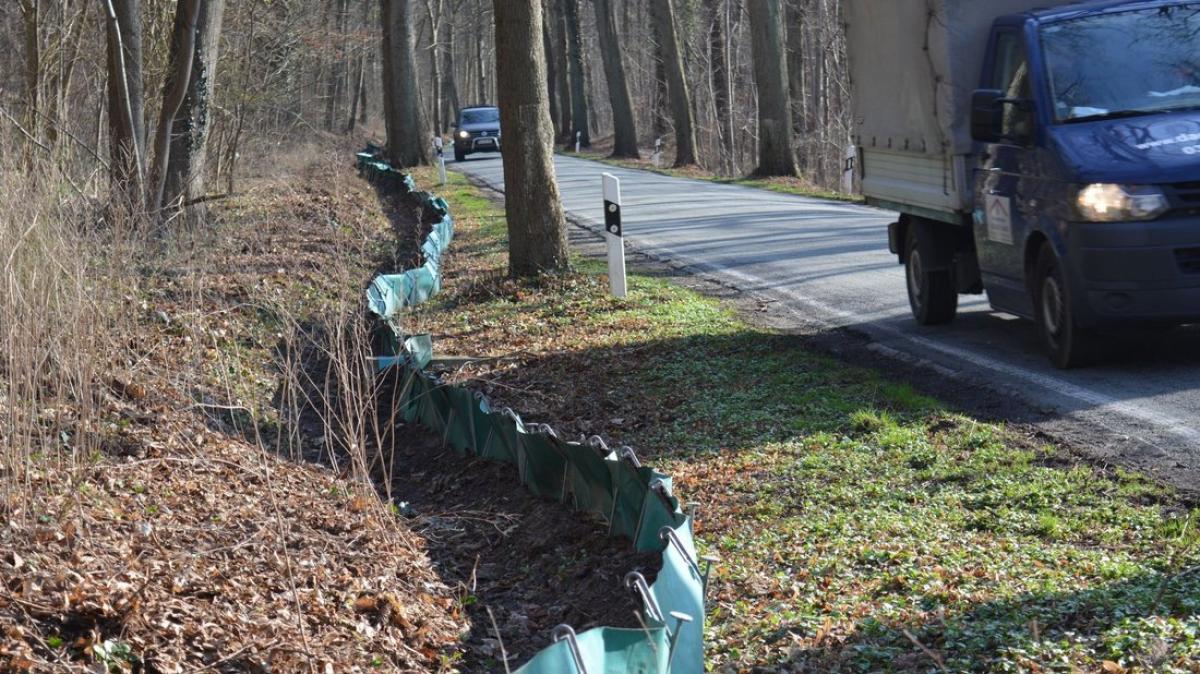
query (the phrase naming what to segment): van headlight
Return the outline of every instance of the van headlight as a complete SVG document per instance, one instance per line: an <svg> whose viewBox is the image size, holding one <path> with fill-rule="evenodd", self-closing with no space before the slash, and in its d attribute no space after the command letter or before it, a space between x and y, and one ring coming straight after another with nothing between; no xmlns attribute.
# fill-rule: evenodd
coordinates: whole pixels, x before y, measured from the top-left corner
<svg viewBox="0 0 1200 674"><path fill-rule="evenodd" d="M462 130L458 134L461 139L467 139L470 137L470 133L468 131Z"/></svg>
<svg viewBox="0 0 1200 674"><path fill-rule="evenodd" d="M1167 211L1170 206L1166 196L1160 189L1155 187L1097 183L1084 186L1078 193L1076 200L1077 211L1083 220L1097 222L1115 222L1149 220L1155 219Z"/></svg>

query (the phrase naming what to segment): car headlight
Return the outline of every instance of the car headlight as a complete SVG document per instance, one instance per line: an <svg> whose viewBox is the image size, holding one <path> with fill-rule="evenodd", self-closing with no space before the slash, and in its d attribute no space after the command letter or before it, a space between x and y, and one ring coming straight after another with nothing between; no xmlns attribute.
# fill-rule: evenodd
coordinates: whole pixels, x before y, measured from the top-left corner
<svg viewBox="0 0 1200 674"><path fill-rule="evenodd" d="M1088 185L1079 190L1076 200L1076 206L1080 216L1086 221L1103 222L1114 222L1148 220L1154 219L1166 212L1170 206L1166 196L1161 190L1155 187L1097 183Z"/></svg>
<svg viewBox="0 0 1200 674"><path fill-rule="evenodd" d="M468 131L462 130L464 131L459 131L459 137L463 139L467 139L470 137L470 133Z"/></svg>

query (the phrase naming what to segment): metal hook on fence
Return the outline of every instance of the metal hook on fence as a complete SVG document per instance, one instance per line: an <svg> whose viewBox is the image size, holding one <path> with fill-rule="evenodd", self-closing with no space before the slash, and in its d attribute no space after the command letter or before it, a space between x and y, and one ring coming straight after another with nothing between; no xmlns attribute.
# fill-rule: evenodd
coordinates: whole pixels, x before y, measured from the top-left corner
<svg viewBox="0 0 1200 674"><path fill-rule="evenodd" d="M649 489L660 496L669 510L673 510L674 506L671 500L671 495L670 490L664 481L660 478L656 478L649 483Z"/></svg>
<svg viewBox="0 0 1200 674"><path fill-rule="evenodd" d="M676 549L676 550L690 566L697 576L702 576L698 563L687 550L675 530L669 526L663 526L659 532L659 537L662 542L670 545Z"/></svg>
<svg viewBox="0 0 1200 674"><path fill-rule="evenodd" d="M607 445L601 437L597 435L593 435L586 440L587 445L605 457L609 454L609 449Z"/></svg>
<svg viewBox="0 0 1200 674"><path fill-rule="evenodd" d="M627 588L635 590L639 594L648 613L651 618L659 623L665 624L665 620L659 606L650 591L649 586L644 576L639 571L631 571L624 577L624 583Z"/></svg>
<svg viewBox="0 0 1200 674"><path fill-rule="evenodd" d="M626 445L620 448L619 453L620 458L627 460L634 468L641 468L642 465L632 447Z"/></svg>
<svg viewBox="0 0 1200 674"><path fill-rule="evenodd" d="M552 642L557 643L561 641L566 641L579 674L588 674L588 673L577 639L575 631L568 625L562 624L555 627L552 631Z"/></svg>

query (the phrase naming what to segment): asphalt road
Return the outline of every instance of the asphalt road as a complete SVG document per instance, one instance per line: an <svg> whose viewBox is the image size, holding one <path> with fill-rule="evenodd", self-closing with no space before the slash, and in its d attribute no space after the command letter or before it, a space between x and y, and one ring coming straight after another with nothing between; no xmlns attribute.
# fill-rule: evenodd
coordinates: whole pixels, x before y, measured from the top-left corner
<svg viewBox="0 0 1200 674"><path fill-rule="evenodd" d="M1181 329L1165 335L1129 338L1114 347L1100 366L1062 373L1049 365L1032 323L992 311L983 297L961 296L958 319L951 325L924 329L911 320L902 268L887 250L886 224L894 220L892 213L867 207L800 197L744 187L676 178L559 155L556 165L562 200L571 219L591 229L603 229L601 173L612 173L621 180L626 246L686 267L770 302L787 315L784 326L830 331L843 327L868 337L870 351L902 364L907 371L942 382L941 391L983 387L996 397L1013 401L1004 414L1037 427L1098 458L1142 469L1190 490L1200 489L1200 328ZM503 192L503 172L499 155L481 154L451 167Z"/></svg>

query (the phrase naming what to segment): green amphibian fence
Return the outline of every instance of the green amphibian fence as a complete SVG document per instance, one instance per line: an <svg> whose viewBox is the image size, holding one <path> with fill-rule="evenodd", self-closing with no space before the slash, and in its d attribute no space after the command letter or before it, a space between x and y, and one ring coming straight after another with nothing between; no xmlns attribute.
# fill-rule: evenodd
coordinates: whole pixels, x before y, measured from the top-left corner
<svg viewBox="0 0 1200 674"><path fill-rule="evenodd" d="M425 369L433 356L429 335L408 335L401 324L404 309L424 302L440 290L440 258L453 237L453 222L444 200L416 190L412 179L378 158L378 147L357 154L359 173L383 190L412 195L424 207L442 215L422 245L423 264L415 269L377 277L367 289L368 308L378 317L382 337L376 359L379 371L390 370L398 381L396 400L403 418L441 434L456 451L515 465L526 488L537 495L572 505L575 509L596 514L606 521L610 535L627 536L639 551L661 551L663 565L653 585L635 571L625 577L625 586L642 597L644 629L594 628L578 634L564 624L553 631L554 644L533 656L516 674L703 674L703 633L708 562L697 557L690 514L683 512L671 491L671 478L639 463L632 450L611 451L598 436L585 443L563 441L548 425L526 424L510 408L495 410L481 393L462 386L447 385Z"/></svg>

